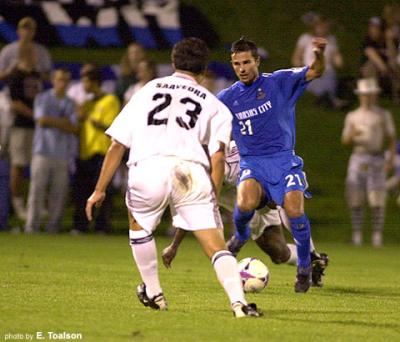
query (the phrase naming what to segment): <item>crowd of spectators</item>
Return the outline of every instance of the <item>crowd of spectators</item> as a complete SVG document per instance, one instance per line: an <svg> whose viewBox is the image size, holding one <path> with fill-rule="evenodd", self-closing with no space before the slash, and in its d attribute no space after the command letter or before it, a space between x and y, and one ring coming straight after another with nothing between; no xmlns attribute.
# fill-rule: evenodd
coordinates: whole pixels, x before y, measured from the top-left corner
<svg viewBox="0 0 400 342"><path fill-rule="evenodd" d="M99 67L91 63L84 63L81 68L79 81L71 84L71 72L63 68L54 69L49 50L34 41L37 24L31 17L24 17L18 24L18 40L3 47L0 53L0 79L7 86L0 94L1 111L0 188L0 229L7 229L8 196L10 188L12 211L23 223L25 233L33 233L43 229L51 233L58 232L68 196L72 199L74 210L70 231L76 235L90 230L84 211L86 199L92 191L110 142L104 132L122 108L138 90L159 74L157 65L147 57L145 49L136 42L129 44L120 61L118 76L113 89L103 83ZM366 26L365 37L360 46L361 52L360 69L355 78L375 78L383 90L396 103L400 103L400 5L386 5L380 17L370 17ZM326 38L329 42L325 53L326 67L324 76L309 85L308 91L315 95L317 104L323 104L338 110L348 107L348 100L341 99L338 91L340 87L340 71L345 65L345 58L340 49L340 43L333 33L334 25L332 20L316 13L308 13L305 17L310 29L299 36L292 57L292 66L308 65L313 58L312 39L317 36ZM94 230L100 233L111 232L112 191L95 217ZM213 92L217 91L215 74L208 72L204 79L204 86ZM122 166L114 183L124 189L125 170ZM8 125L6 118L8 111L12 113L12 127L5 129ZM26 178L30 179L29 186L24 185ZM30 178L25 172L30 166Z"/></svg>

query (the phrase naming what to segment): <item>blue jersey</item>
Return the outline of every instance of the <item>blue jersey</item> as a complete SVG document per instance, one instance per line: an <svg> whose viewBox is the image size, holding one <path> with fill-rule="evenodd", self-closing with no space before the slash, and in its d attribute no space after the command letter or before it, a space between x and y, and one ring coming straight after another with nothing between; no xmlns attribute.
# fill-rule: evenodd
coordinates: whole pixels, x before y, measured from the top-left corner
<svg viewBox="0 0 400 342"><path fill-rule="evenodd" d="M295 105L298 98L304 91L307 85L306 74L308 67L274 71L276 72L269 74L262 74L249 86L239 81L219 93L218 97L230 110L233 116L232 127L233 137L238 147L241 156L255 156L270 155L281 152L294 150L295 144Z"/></svg>

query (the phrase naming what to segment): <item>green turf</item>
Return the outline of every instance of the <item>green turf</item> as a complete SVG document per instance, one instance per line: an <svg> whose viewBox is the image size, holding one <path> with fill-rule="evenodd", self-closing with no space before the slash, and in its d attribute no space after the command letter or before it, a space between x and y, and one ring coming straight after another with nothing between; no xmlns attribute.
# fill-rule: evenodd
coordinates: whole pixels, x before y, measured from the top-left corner
<svg viewBox="0 0 400 342"><path fill-rule="evenodd" d="M313 288L306 294L293 293L294 267L273 265L257 248L254 243L249 243L239 257L253 256L262 258L270 268L271 276L268 288L258 295L249 295L248 300L257 302L266 314L263 318L235 320L230 312L227 299L221 290L209 263L193 239L185 240L171 271L161 268L161 280L170 305L169 312L156 312L141 306L135 296L135 285L141 280L133 264L127 237L82 236L74 237L65 235L55 236L40 235L34 236L0 234L0 340L8 333L65 332L82 332L85 341L311 341L391 341L400 340L400 287L399 262L400 250L392 244L377 251L368 247L354 248L345 244L331 243L320 243L318 248L329 253L331 260L323 288ZM166 238L158 238L158 247L166 246Z"/></svg>

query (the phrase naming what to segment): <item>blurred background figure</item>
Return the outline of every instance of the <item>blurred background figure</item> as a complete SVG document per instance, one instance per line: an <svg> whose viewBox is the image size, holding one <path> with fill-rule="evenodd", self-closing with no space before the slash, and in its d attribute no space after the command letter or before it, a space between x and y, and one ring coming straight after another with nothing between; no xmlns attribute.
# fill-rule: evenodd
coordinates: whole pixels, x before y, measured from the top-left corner
<svg viewBox="0 0 400 342"><path fill-rule="evenodd" d="M56 69L53 74L52 81L53 88L42 93L37 96L34 103L34 119L36 123L33 145L31 168L31 177L28 200L27 213L27 218L25 226L25 233L34 233L39 231L42 222L41 217L47 195L49 216L45 231L52 233L58 232L64 210L66 196L69 189L68 162L71 151L71 142L70 135L79 133L75 111L75 103L65 95L71 76L67 69Z"/></svg>
<svg viewBox="0 0 400 342"><path fill-rule="evenodd" d="M104 94L101 87L102 83L101 71L97 68L83 73L81 81L86 92L93 94L93 99L85 102L77 109L77 116L80 122L80 140L79 157L77 164L76 176L73 196L75 208L74 215L74 227L70 233L77 234L88 231L89 225L85 212L86 200L90 195L96 184L105 155L111 142L111 141L104 131L109 127L120 110L120 103L117 97L112 94ZM111 229L111 209L112 201L111 194L107 192L107 196L95 218L95 231L101 233L108 233Z"/></svg>
<svg viewBox="0 0 400 342"><path fill-rule="evenodd" d="M10 127L12 127L14 119L11 111L9 94L8 90L0 91L0 231L8 229L8 221L10 210L10 178L8 147L9 141Z"/></svg>
<svg viewBox="0 0 400 342"><path fill-rule="evenodd" d="M134 94L144 86L148 82L157 77L157 68L156 63L148 59L142 59L138 64L136 70L136 75L137 81L131 85L129 87L126 91L124 95L124 104L126 104Z"/></svg>
<svg viewBox="0 0 400 342"><path fill-rule="evenodd" d="M33 67L40 75L43 80L48 80L52 66L52 62L50 54L46 48L42 45L34 42L34 38L37 30L37 23L32 17L25 17L19 21L17 30L18 40L4 46L0 53L0 79L4 80L15 68L19 53L20 48L32 50L32 52L36 57Z"/></svg>
<svg viewBox="0 0 400 342"><path fill-rule="evenodd" d="M397 199L397 205L400 206L400 141L397 142L395 161L394 162L394 171L392 176L388 179L386 183L386 190L394 193L398 196ZM390 156L391 155L387 156L389 158Z"/></svg>
<svg viewBox="0 0 400 342"><path fill-rule="evenodd" d="M337 95L338 82L336 70L343 67L343 59L338 46L336 38L330 31L331 23L326 17L315 14L308 19L311 26L311 32L304 33L298 38L294 52L292 56L292 64L296 67L301 67L306 65L310 65L314 58L312 40L316 37L324 37L328 42L325 52L325 71L321 78L315 80L308 85L307 90L314 94L318 99L317 103L327 102L329 106L335 109L341 109L347 105L347 101L339 99Z"/></svg>
<svg viewBox="0 0 400 342"><path fill-rule="evenodd" d="M98 67L93 63L84 63L81 68L80 71L80 80L70 85L67 91L67 96L73 100L77 106L79 106L83 104L83 103L92 99L94 95L92 93L88 93L85 89L83 85L82 80L83 75L92 70L96 69Z"/></svg>
<svg viewBox="0 0 400 342"><path fill-rule="evenodd" d="M23 175L24 168L30 165L34 130L33 107L35 96L42 91L42 83L41 76L35 69L37 57L35 50L26 45L20 45L19 51L16 65L7 78L7 84L9 88L11 100L11 109L14 115L14 122L10 134L9 150L11 162L10 181L10 185L12 197L12 205L17 216L21 219L26 220L26 210L22 191Z"/></svg>
<svg viewBox="0 0 400 342"><path fill-rule="evenodd" d="M359 98L360 106L347 114L342 135L342 144L353 146L353 151L349 161L346 182L346 193L352 221L352 243L357 246L362 245L362 231L364 212L364 203L366 198L371 209L372 227L372 245L377 248L383 245L382 235L385 218L386 194L386 173L393 168L396 149L396 135L394 123L391 113L378 106L378 95L381 91L375 79L360 79L357 83L357 88L355 92ZM388 148L388 157L385 162L384 150Z"/></svg>
<svg viewBox="0 0 400 342"><path fill-rule="evenodd" d="M120 64L120 75L117 81L116 86L115 93L122 104L124 100L124 95L128 88L132 85L137 82L138 78L137 77L138 66L141 60L145 59L146 55L144 48L138 43L134 42L127 47L126 51L122 57Z"/></svg>
<svg viewBox="0 0 400 342"><path fill-rule="evenodd" d="M392 98L396 103L400 103L400 70L396 60L396 50L395 35L393 27L385 31L383 21L378 17L373 17L369 19L368 24L367 34L362 45L361 66L360 72L363 78L374 78L378 80L380 85L386 93L390 94Z"/></svg>

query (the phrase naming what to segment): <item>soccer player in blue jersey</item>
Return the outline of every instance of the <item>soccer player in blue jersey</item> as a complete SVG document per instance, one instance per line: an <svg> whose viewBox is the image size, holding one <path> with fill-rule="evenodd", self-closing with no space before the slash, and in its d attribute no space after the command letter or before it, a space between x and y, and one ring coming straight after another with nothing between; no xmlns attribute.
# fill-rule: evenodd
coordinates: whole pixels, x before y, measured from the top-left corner
<svg viewBox="0 0 400 342"><path fill-rule="evenodd" d="M289 218L292 233L296 242L298 257L297 275L295 285L295 292L305 292L309 289L311 276L310 243L310 223L304 211L304 193L306 186L305 176L302 170L303 160L295 154L295 106L299 97L305 90L308 82L321 76L324 70L324 51L327 41L321 37L313 40L315 59L311 65L300 68L281 70L268 74L259 74L260 60L255 42L242 38L232 44L231 53L231 63L239 81L219 93L218 97L230 110L233 116L232 133L241 157L236 204L234 210L234 221L237 232L228 243L228 247L232 253L237 253L250 236L250 229L248 225L256 209L261 208L268 204L270 206L278 205L284 208Z"/></svg>

